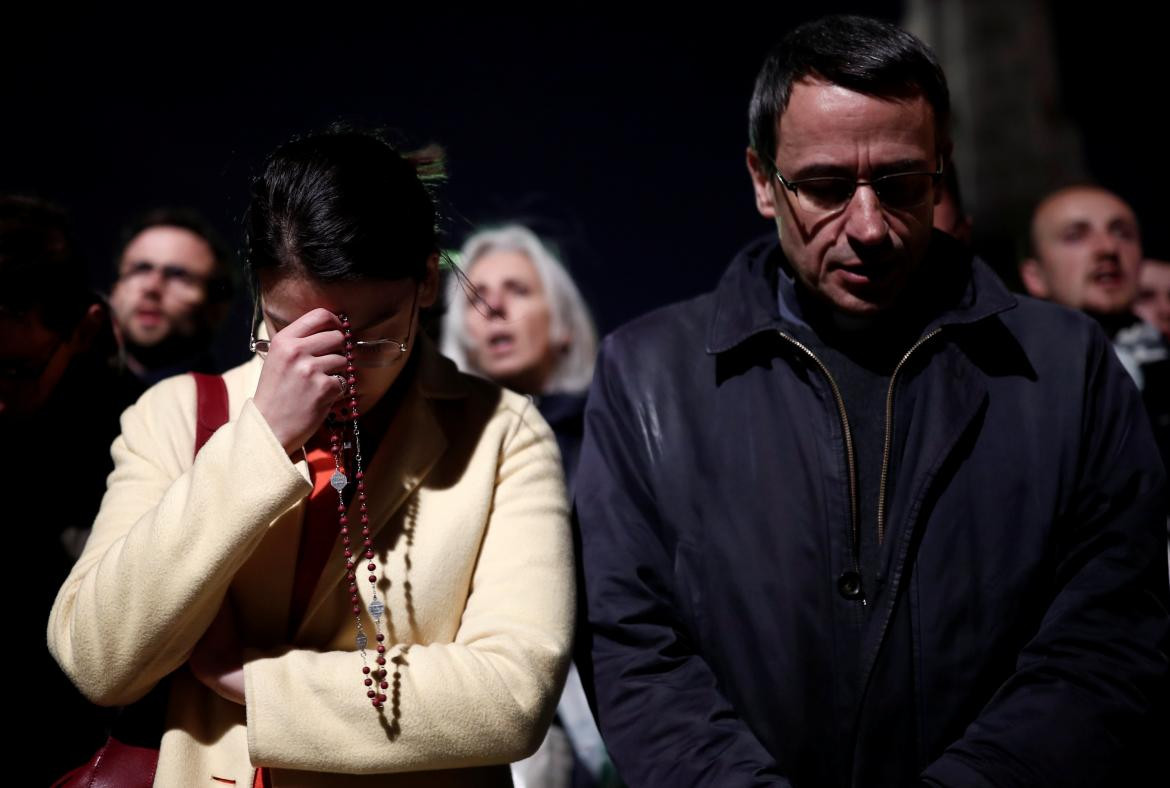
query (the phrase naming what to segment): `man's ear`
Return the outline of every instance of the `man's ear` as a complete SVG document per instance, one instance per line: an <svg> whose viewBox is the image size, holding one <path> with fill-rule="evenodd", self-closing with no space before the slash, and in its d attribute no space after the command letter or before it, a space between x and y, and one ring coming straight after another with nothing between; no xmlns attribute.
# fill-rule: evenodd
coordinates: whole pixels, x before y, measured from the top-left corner
<svg viewBox="0 0 1170 788"><path fill-rule="evenodd" d="M93 303L88 308L75 329L70 341L74 353L83 352L90 348L103 325L108 318L105 308L100 303Z"/></svg>
<svg viewBox="0 0 1170 788"><path fill-rule="evenodd" d="M436 251L429 257L426 264L426 273L420 285L419 296L419 303L421 308L427 308L433 306L437 300L439 291L439 255Z"/></svg>
<svg viewBox="0 0 1170 788"><path fill-rule="evenodd" d="M1042 267L1038 260L1028 257L1019 264L1019 272L1021 281L1030 296L1042 299L1048 299L1050 295L1050 290L1048 282Z"/></svg>
<svg viewBox="0 0 1170 788"><path fill-rule="evenodd" d="M746 163L752 182L757 210L763 217L772 219L776 218L776 194L773 184L775 177L771 168L762 160L754 149L749 146L746 151Z"/></svg>

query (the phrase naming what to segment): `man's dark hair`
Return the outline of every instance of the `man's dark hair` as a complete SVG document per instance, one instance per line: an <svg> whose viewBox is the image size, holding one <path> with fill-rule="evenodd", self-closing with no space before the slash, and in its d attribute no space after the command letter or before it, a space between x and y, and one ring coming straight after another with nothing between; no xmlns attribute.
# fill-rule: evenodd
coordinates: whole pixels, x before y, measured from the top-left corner
<svg viewBox="0 0 1170 788"><path fill-rule="evenodd" d="M923 96L933 110L939 154L946 155L949 145L950 99L944 74L933 52L918 38L890 23L860 16L840 15L825 17L805 23L788 33L769 53L757 77L749 109L749 142L769 171L774 169L778 121L788 105L793 85L802 79L815 78L873 97L906 99Z"/></svg>
<svg viewBox="0 0 1170 788"><path fill-rule="evenodd" d="M127 248L138 235L147 230L157 227L173 227L189 231L205 242L211 250L215 265L211 279L207 282L208 294L210 301L224 301L231 297L236 281L235 254L216 229L198 212L189 208L168 206L152 208L137 215L122 229L114 273L120 273L121 260Z"/></svg>
<svg viewBox="0 0 1170 788"><path fill-rule="evenodd" d="M89 285L86 267L78 253L65 213L58 207L37 198L17 196L0 196L0 309L20 317L35 312L45 327L63 337L71 335L91 305L101 300Z"/></svg>
<svg viewBox="0 0 1170 788"><path fill-rule="evenodd" d="M246 221L246 266L253 291L257 293L257 272L266 269L282 269L300 272L325 283L361 279L393 280L425 277L428 258L438 251L437 212L430 185L441 176L441 152L436 147L405 155L376 133L337 125L326 132L309 135L281 146L269 157L264 172L254 183Z"/></svg>

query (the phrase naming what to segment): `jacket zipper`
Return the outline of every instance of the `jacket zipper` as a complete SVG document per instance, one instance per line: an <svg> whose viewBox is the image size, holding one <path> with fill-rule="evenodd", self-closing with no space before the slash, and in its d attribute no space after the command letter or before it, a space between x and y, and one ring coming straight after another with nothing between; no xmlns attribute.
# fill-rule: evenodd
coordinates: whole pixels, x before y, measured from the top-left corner
<svg viewBox="0 0 1170 788"><path fill-rule="evenodd" d="M937 328L919 339L902 357L892 372L887 396L885 418L885 431L879 488L877 518L877 541L879 545L883 544L885 529L885 515L886 491L889 468L889 457L892 439L893 402L897 375L912 354L922 345L940 333L941 328Z"/></svg>
<svg viewBox="0 0 1170 788"><path fill-rule="evenodd" d="M852 545L852 555L854 563L854 569L860 576L860 569L858 555L859 536L858 531L858 509L856 485L856 473L853 443L844 401L838 386L825 364L804 344L782 331L778 331L779 335L803 352L818 366L828 381L836 401L845 439L847 466L849 480Z"/></svg>

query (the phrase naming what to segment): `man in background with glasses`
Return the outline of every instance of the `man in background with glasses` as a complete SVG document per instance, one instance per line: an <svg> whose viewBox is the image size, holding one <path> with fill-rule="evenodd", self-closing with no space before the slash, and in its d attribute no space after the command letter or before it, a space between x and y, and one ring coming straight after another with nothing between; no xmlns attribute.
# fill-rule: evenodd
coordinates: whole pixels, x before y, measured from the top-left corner
<svg viewBox="0 0 1170 788"><path fill-rule="evenodd" d="M628 785L776 785L816 786L1129 784L1118 770L1134 766L1167 678L1168 588L1163 546L1165 478L1137 393L1097 325L1075 312L1015 296L958 241L930 227L950 149L948 90L935 56L921 41L887 23L856 17L828 17L793 30L769 55L758 77L750 109L748 164L757 209L776 229L738 254L713 293L645 316L605 340L590 395L576 491L585 608L581 647L589 655L599 728Z"/></svg>
<svg viewBox="0 0 1170 788"><path fill-rule="evenodd" d="M125 229L118 258L117 279L109 297L126 366L148 386L168 376L192 371L217 372L210 350L216 328L226 316L232 293L232 254L212 227L199 215L190 210L162 208L141 215Z"/></svg>

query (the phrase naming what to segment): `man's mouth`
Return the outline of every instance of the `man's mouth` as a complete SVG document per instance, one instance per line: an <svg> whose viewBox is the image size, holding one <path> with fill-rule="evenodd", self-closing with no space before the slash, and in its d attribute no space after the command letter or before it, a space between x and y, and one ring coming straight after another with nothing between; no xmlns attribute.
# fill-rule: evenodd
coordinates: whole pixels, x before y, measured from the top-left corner
<svg viewBox="0 0 1170 788"><path fill-rule="evenodd" d="M136 320L141 324L145 326L154 326L159 324L163 321L163 316L161 310L145 309L137 309L134 314Z"/></svg>
<svg viewBox="0 0 1170 788"><path fill-rule="evenodd" d="M1122 286L1125 282L1125 278L1120 268L1113 266L1109 266L1096 269L1090 274L1090 281L1095 285L1107 288L1114 288Z"/></svg>
<svg viewBox="0 0 1170 788"><path fill-rule="evenodd" d="M887 261L871 261L867 262L855 261L856 262L837 264L832 267L840 272L847 281L861 284L874 282L887 276L892 269L892 265Z"/></svg>

